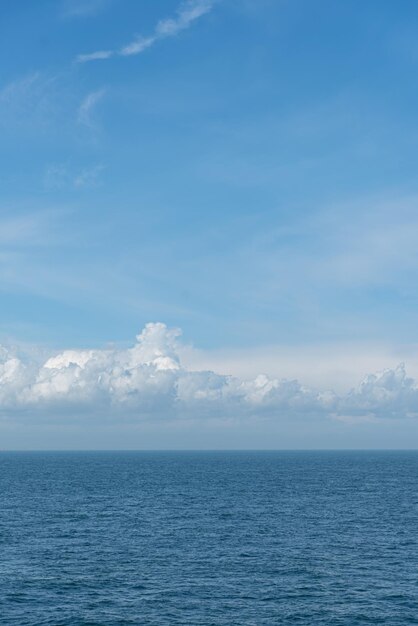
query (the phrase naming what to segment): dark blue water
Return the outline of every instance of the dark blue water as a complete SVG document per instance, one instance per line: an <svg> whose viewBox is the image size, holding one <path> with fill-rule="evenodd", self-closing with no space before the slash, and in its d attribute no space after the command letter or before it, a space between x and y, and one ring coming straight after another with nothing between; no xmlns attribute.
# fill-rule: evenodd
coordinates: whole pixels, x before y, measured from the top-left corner
<svg viewBox="0 0 418 626"><path fill-rule="evenodd" d="M392 626L418 623L418 453L349 452L295 453L0 453L0 623L8 626L213 625L330 625L385 624Z"/></svg>

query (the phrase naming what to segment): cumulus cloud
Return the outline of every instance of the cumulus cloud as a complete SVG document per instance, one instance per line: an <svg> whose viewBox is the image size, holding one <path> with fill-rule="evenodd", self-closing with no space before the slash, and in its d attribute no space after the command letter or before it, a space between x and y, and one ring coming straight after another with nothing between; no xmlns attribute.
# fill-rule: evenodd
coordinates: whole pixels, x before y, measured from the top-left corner
<svg viewBox="0 0 418 626"><path fill-rule="evenodd" d="M339 411L341 415L358 416L387 417L391 418L402 417L418 417L418 387L415 381L407 375L404 364L400 364L394 369L388 369L376 374L371 374L366 377L357 388L351 391L339 400Z"/></svg>
<svg viewBox="0 0 418 626"><path fill-rule="evenodd" d="M311 417L347 418L418 417L418 388L414 380L407 376L404 366L367 376L358 387L343 395L334 392L308 388L296 380L281 380L262 375L246 380L209 371L194 371L184 367L179 356L181 352L180 330L168 329L163 323L149 323L137 337L134 345L127 349L81 350L66 350L38 362L31 357L19 355L0 347L0 411L9 417L23 413L64 414L130 416L139 419L183 418L188 416L225 418L268 417L275 419L304 416Z"/></svg>
<svg viewBox="0 0 418 626"><path fill-rule="evenodd" d="M133 40L119 49L111 50L102 50L78 55L76 62L83 63L95 60L103 60L108 59L114 56L130 56L140 54L160 40L177 35L180 32L190 27L199 18L211 11L215 0L186 0L178 7L176 17L160 20L157 24L152 34L146 37L142 36L138 36Z"/></svg>

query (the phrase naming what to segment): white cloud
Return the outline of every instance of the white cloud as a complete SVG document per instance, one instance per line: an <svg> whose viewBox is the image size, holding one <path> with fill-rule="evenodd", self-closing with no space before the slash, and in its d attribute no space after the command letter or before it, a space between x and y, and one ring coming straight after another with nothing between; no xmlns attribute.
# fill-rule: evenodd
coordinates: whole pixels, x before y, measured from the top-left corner
<svg viewBox="0 0 418 626"><path fill-rule="evenodd" d="M356 341L341 341L328 343L298 344L271 344L261 346L202 350L186 345L181 347L181 362L189 369L210 370L246 379L254 378L261 370L273 378L300 378L307 386L317 388L330 387L340 394L345 394L370 372L386 369L393 369L401 362L405 362L410 375L418 378L418 344L403 344Z"/></svg>
<svg viewBox="0 0 418 626"><path fill-rule="evenodd" d="M0 219L0 245L3 249L11 246L16 247L38 244L44 241L43 229L50 216L48 212L44 212L37 215L23 215L5 216Z"/></svg>
<svg viewBox="0 0 418 626"><path fill-rule="evenodd" d="M0 96L1 118L2 123L9 123L10 116L17 117L21 117L21 123L26 122L28 118L32 118L43 119L44 114L52 115L52 101L56 77L47 76L43 75L39 72L34 72L12 81L0 88Z"/></svg>
<svg viewBox="0 0 418 626"><path fill-rule="evenodd" d="M87 166L82 169L72 168L66 164L51 164L46 167L43 178L43 185L47 191L53 191L71 189L80 189L96 187L100 184L100 176L105 167L104 165L100 163Z"/></svg>
<svg viewBox="0 0 418 626"><path fill-rule="evenodd" d="M418 387L414 380L406 375L404 366L367 376L357 388L343 394L306 387L296 380L281 380L261 374L248 380L204 370L196 371L186 368L181 361L180 332L159 323L149 323L142 331L133 347L125 350L66 350L39 362L4 348L0 348L0 407L3 415L13 416L22 412L61 415L69 413L88 415L111 415L122 418L127 414L139 419L183 418L188 416L225 418L268 417L272 419L306 417L312 419L325 417L343 419L409 418L418 416Z"/></svg>
<svg viewBox="0 0 418 626"><path fill-rule="evenodd" d="M8 131L13 130L29 128L45 132L55 124L59 123L61 127L66 121L63 116L66 115L66 108L72 96L63 74L51 74L36 71L15 79L4 85L0 85L0 125Z"/></svg>
<svg viewBox="0 0 418 626"><path fill-rule="evenodd" d="M77 122L80 124L91 127L92 125L92 114L94 110L97 105L103 98L105 94L105 89L101 89L92 92L87 95L83 100L80 105L77 112Z"/></svg>
<svg viewBox="0 0 418 626"><path fill-rule="evenodd" d="M73 182L74 188L90 188L98 186L100 182L100 174L104 169L104 165L100 164L97 164L91 167L85 168L74 178Z"/></svg>
<svg viewBox="0 0 418 626"><path fill-rule="evenodd" d="M26 96L31 93L35 85L38 85L40 80L40 72L33 72L33 73L12 81L0 89L0 102L3 102L15 104L15 100Z"/></svg>
<svg viewBox="0 0 418 626"><path fill-rule="evenodd" d="M64 0L62 6L62 16L65 18L77 18L97 16L109 3L109 0Z"/></svg>
<svg viewBox="0 0 418 626"><path fill-rule="evenodd" d="M213 0L190 0L184 3L177 12L177 17L173 19L166 19L159 22L156 29L157 34L162 37L175 35L182 30L188 28L190 24L211 10L213 5Z"/></svg>
<svg viewBox="0 0 418 626"><path fill-rule="evenodd" d="M66 165L61 163L62 164L51 164L46 167L43 177L43 184L46 190L53 191L62 189L68 186L70 178L70 174Z"/></svg>
<svg viewBox="0 0 418 626"><path fill-rule="evenodd" d="M349 392L345 397L341 398L339 405L339 410L342 415L358 416L387 417L393 418L400 417L418 417L418 387L414 379L407 376L404 364L400 364L395 369L383 371L377 374L369 374L357 388Z"/></svg>
<svg viewBox="0 0 418 626"><path fill-rule="evenodd" d="M81 54L77 56L77 62L82 63L94 60L105 60L115 55L114 51L110 50L102 50L91 53L85 54Z"/></svg>
<svg viewBox="0 0 418 626"><path fill-rule="evenodd" d="M138 37L133 41L122 48L119 52L120 55L125 56L130 56L139 54L154 44L157 38L154 36L149 37Z"/></svg>
<svg viewBox="0 0 418 626"><path fill-rule="evenodd" d="M190 27L194 21L211 11L214 4L214 0L186 0L178 7L176 17L160 20L157 24L153 33L149 37L139 36L129 43L118 50L107 50L97 51L90 53L78 55L76 61L82 63L94 60L104 60L114 56L130 56L139 54L162 39L175 36L180 32Z"/></svg>

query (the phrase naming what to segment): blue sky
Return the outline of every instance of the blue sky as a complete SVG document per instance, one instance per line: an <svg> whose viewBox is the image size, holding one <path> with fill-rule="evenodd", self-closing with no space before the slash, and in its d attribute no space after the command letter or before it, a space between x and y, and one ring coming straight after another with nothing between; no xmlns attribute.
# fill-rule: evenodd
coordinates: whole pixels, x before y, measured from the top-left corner
<svg viewBox="0 0 418 626"><path fill-rule="evenodd" d="M386 0L357 2L296 0L71 0L4 1L1 7L0 133L0 339L9 349L33 352L128 347L149 321L183 329L182 357L187 367L249 378L263 371L272 376L297 378L318 388L349 389L367 374L405 362L409 373L418 376L418 293L417 128L418 6L407 0L401 6Z"/></svg>

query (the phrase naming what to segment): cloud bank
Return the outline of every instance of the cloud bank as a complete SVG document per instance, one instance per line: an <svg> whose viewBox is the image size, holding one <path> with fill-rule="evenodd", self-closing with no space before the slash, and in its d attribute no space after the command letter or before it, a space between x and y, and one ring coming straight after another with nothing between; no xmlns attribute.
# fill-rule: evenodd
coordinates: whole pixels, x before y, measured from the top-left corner
<svg viewBox="0 0 418 626"><path fill-rule="evenodd" d="M356 388L345 394L308 388L296 380L280 380L261 374L250 380L218 374L212 371L196 371L186 368L181 361L180 330L168 329L163 323L149 323L137 337L134 345L130 349L80 350L66 350L40 361L5 348L0 347L0 414L9 418L36 413L58 416L72 415L130 417L140 420L154 419L199 418L234 418L257 417L272 419L310 417L325 417L349 420L407 417L418 417L418 387L414 380L408 377L403 366L377 374L371 374Z"/></svg>
<svg viewBox="0 0 418 626"><path fill-rule="evenodd" d="M125 57L139 54L160 40L177 35L180 32L188 28L198 19L210 11L214 5L214 0L187 0L180 5L177 11L176 17L160 20L157 24L152 34L148 37L138 36L133 40L119 49L112 49L95 51L91 53L83 54L78 55L76 59L77 63L83 63L96 60L105 60L115 56L120 56Z"/></svg>

